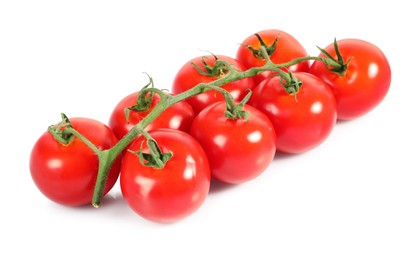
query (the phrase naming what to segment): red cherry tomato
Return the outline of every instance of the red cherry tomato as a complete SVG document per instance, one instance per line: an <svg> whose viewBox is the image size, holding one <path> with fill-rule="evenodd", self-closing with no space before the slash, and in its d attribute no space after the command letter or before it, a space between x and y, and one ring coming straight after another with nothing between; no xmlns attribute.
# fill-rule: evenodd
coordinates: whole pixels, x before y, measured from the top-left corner
<svg viewBox="0 0 419 260"><path fill-rule="evenodd" d="M246 121L242 119L230 119L225 116L226 104L223 100L206 108L199 113L194 120L190 132L201 144L208 156L213 177L223 182L235 184L251 180L260 175L270 164L275 154L275 133L272 124L264 114L251 106L245 105L242 110L250 112L250 116Z"/></svg>
<svg viewBox="0 0 419 260"><path fill-rule="evenodd" d="M92 199L94 189L98 171L98 157L89 147L76 137L67 145L63 145L54 138L52 134L47 131L36 142L31 152L30 161L30 170L33 180L38 188L46 197L55 202L63 205L72 206L79 206L89 204ZM110 148L116 144L117 140L112 131L109 127L93 119L81 118L72 118L70 121L73 127L101 150ZM114 185L119 175L120 163L120 157L114 163L109 173L105 187L104 194L108 193Z"/></svg>
<svg viewBox="0 0 419 260"><path fill-rule="evenodd" d="M391 81L391 71L389 63L383 52L376 46L368 42L357 39L344 39L337 42L339 50L345 62L349 61L345 75L341 76L328 70L323 62L315 61L310 68L310 73L319 77L330 85L336 98L337 106L338 119L343 120L350 120L361 116L367 113L376 107L385 97L389 89ZM338 58L334 49L334 44L331 44L324 49L333 57ZM319 56L324 57L323 53Z"/></svg>
<svg viewBox="0 0 419 260"><path fill-rule="evenodd" d="M123 196L132 210L141 216L149 220L157 222L166 223L178 221L188 216L197 210L203 203L209 192L210 180L210 171L207 156L199 143L188 134L181 131L170 129L157 129L149 132L163 153L173 152L173 157L169 159L164 167L160 169L142 165L137 155L130 152L125 153L121 170L120 183ZM150 153L144 138L142 135L130 145L129 150L135 151L139 151L143 143L143 153Z"/></svg>
<svg viewBox="0 0 419 260"><path fill-rule="evenodd" d="M191 64L195 64L202 71L207 72L204 62L212 69L215 63L216 59L222 60L228 62L240 71L244 71L245 69L241 63L230 57L221 55L217 55L216 58L213 56L206 56L194 58L185 64L177 73L173 82L172 91L174 94L178 94L194 87L200 83L208 83L224 76L226 72L221 72L216 69L208 75L203 75ZM219 92L211 90L204 93L191 97L186 100L193 108L196 113L198 113L208 105L224 100L223 95ZM222 88L230 92L235 101L241 101L250 90L256 86L252 78L245 78L240 80L223 85Z"/></svg>
<svg viewBox="0 0 419 260"><path fill-rule="evenodd" d="M125 109L137 105L138 91L127 96L120 101L114 109L109 120L109 126L113 131L118 139L120 139L126 135L134 126L148 115L156 106L160 102L160 97L158 94L154 94L148 108L143 111L138 111L130 110L129 113L128 122L125 113ZM182 101L168 108L159 116L149 124L146 128L147 131L159 128L170 128L188 132L191 124L195 116L195 114L191 106L186 101Z"/></svg>
<svg viewBox="0 0 419 260"><path fill-rule="evenodd" d="M236 56L236 59L242 63L246 68L259 67L265 65L266 61L264 58L259 55L255 55L248 47L250 47L256 51L259 51L262 44L260 38L268 49L268 53L272 62L277 64L281 63L285 63L297 58L304 57L308 55L305 49L298 40L291 35L281 30L270 29L258 32L260 39L255 34L248 37L244 40L238 49ZM305 61L283 69L285 71L289 70L293 72L308 72L309 68L309 62ZM257 84L263 80L271 77L273 73L269 71L267 71L255 76L255 83ZM276 42L276 46L273 46Z"/></svg>
<svg viewBox="0 0 419 260"><path fill-rule="evenodd" d="M267 115L273 123L276 134L276 147L278 151L288 153L301 153L309 150L321 144L330 134L336 122L336 106L334 97L332 92L327 84L318 78L308 73L294 73L295 77L301 80L302 84L301 88L297 91L295 96L286 92L284 87L280 84L281 78L278 76L266 80L260 83L255 89L249 103Z"/></svg>

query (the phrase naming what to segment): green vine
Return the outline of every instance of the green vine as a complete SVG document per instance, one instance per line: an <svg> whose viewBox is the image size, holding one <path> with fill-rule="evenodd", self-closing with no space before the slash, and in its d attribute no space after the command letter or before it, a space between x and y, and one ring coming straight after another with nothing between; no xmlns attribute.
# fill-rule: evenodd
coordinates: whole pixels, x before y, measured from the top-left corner
<svg viewBox="0 0 419 260"><path fill-rule="evenodd" d="M324 54L327 57L314 57L310 56L299 58L283 64L274 64L269 58L272 46L264 46L263 43L257 55L267 61L264 66L251 68L245 71L239 71L233 66L225 61L217 59L213 67L203 68L207 71L198 68L200 72L209 74L214 73L222 73L222 77L215 77L216 79L209 83L201 83L186 91L176 95L170 95L159 89L155 88L151 77L149 77L150 81L139 93L138 104L141 108L147 107L147 103L151 100L150 96L157 92L160 97L160 101L152 111L141 121L132 128L116 145L109 149L104 150L100 150L73 128L67 117L63 114L61 123L50 127L50 132L54 132L54 137L60 142L64 144L70 143L73 135L77 136L84 142L98 155L99 161L98 175L92 200L92 205L97 208L100 207L106 181L110 169L113 163L127 146L139 135L144 135L151 154L145 154L142 149L134 153L139 156L140 162L148 166L162 168L172 155L171 153L162 153L154 139L144 130L149 124L168 108L173 105L188 98L205 92L211 90L215 90L220 92L224 95L227 105L226 115L228 118L246 120L249 115L241 109L250 97L251 92L236 106L230 93L221 87L225 84L245 78L253 77L265 71L272 71L278 73L283 80L282 85L289 93L296 93L302 85L301 81L290 72L286 72L281 69L304 61L313 60L317 60L321 61L332 70L341 74L346 70L347 65L339 57L337 61L329 55ZM127 109L132 110L139 109L135 106Z"/></svg>

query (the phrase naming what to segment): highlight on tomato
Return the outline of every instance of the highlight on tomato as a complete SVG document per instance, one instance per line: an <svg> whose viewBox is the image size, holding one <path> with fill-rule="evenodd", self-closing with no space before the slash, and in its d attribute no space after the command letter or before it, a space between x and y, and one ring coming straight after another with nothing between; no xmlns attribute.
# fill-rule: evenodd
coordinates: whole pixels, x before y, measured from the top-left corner
<svg viewBox="0 0 419 260"><path fill-rule="evenodd" d="M341 120L349 120L357 118L369 112L382 102L389 90L391 81L391 69L388 61L385 55L378 47L371 43L360 39L343 39L329 45L321 51L320 57L329 57L339 62L342 66L341 70L331 71L329 66L325 66L322 61L314 61L310 68L310 73L317 76L329 84L336 98L337 104L337 117Z"/></svg>
<svg viewBox="0 0 419 260"><path fill-rule="evenodd" d="M30 170L32 178L38 189L48 198L56 203L68 206L79 206L86 205L91 203L98 172L98 166L99 162L98 157L82 140L75 136L65 136L60 138L67 139L67 143L63 144L56 139L50 131L46 131L36 142L32 149L30 157ZM76 117L69 119L71 126L94 144L100 150L104 150L112 147L117 143L117 139L110 128L104 124L94 119ZM121 160L119 156L112 166L107 179L104 191L104 196L111 190L118 178ZM60 131L61 123L58 123L54 131Z"/></svg>
<svg viewBox="0 0 419 260"><path fill-rule="evenodd" d="M244 71L247 69L238 61L231 57L223 55L210 55L197 57L189 61L182 66L175 76L172 87L172 93L177 94L181 93L194 87L200 83L208 83L223 78L228 72L228 68L223 64L218 61L226 61L240 71ZM186 99L186 100L193 108L196 114L206 107L217 102L225 100L222 94L214 90L211 90ZM249 90L251 90L256 86L252 78L243 78L243 79L225 84L221 87L229 92L233 96L234 100L239 101L245 97Z"/></svg>
<svg viewBox="0 0 419 260"><path fill-rule="evenodd" d="M276 148L280 152L296 154L305 152L314 148L323 143L332 131L335 125L337 116L336 107L336 102L333 94L328 85L323 81L317 77L307 73L302 72L293 74L295 78L301 81L301 86L297 89L287 90L283 85L283 80L279 75L263 81L255 88L249 104L263 112L273 123L276 134Z"/></svg>
<svg viewBox="0 0 419 260"><path fill-rule="evenodd" d="M139 215L151 221L163 223L170 223L178 221L194 213L203 203L208 195L210 184L210 170L207 156L199 143L190 135L182 131L171 129L156 129L149 132L154 141L147 141L145 137L141 136L132 142L124 156L120 176L120 185L123 196L130 208ZM156 167L156 161L160 161L164 166ZM157 158L149 156L154 153L158 154Z"/></svg>
<svg viewBox="0 0 419 260"><path fill-rule="evenodd" d="M274 157L275 153L275 132L273 126L268 117L256 109L248 105L243 105L240 112L246 112L248 117L229 118L226 114L227 106L225 101L221 101L207 107L198 114L194 120L191 127L190 133L202 146L208 156L212 176L220 181L232 184L242 183L253 179L260 175L267 169Z"/></svg>
<svg viewBox="0 0 419 260"><path fill-rule="evenodd" d="M297 58L305 57L308 55L307 52L301 43L293 36L285 31L274 29L266 29L249 36L244 40L243 40L236 53L236 59L242 63L247 69L254 67L259 67L265 65L266 61L261 52L261 46L264 46L272 62L277 64L281 63L285 63ZM283 68L284 71L299 72L308 72L310 64L308 60L294 65ZM266 71L254 77L256 85L265 79L272 77L273 73L272 71Z"/></svg>

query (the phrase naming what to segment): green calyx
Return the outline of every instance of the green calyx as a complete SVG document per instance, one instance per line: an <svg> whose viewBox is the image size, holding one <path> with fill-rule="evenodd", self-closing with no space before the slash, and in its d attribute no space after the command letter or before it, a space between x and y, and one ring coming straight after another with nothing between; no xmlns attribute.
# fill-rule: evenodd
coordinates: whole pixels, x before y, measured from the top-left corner
<svg viewBox="0 0 419 260"><path fill-rule="evenodd" d="M317 46L317 47L321 52L323 54L327 57L323 58L322 57L323 64L324 63L328 70L341 76L345 76L348 66L349 63L351 59L349 59L345 62L339 50L336 38L334 40L334 48L337 58L338 59L336 59L330 55L327 51Z"/></svg>
<svg viewBox="0 0 419 260"><path fill-rule="evenodd" d="M225 65L225 62L220 61L216 55L212 54L215 59L215 63L212 67L206 62L207 56L203 56L201 60L202 64L204 68L202 69L198 66L192 62L191 64L201 75L210 77L214 78L218 78L222 77L228 73L229 72L229 68Z"/></svg>
<svg viewBox="0 0 419 260"><path fill-rule="evenodd" d="M68 131L69 128L73 128L67 116L63 113L61 113L61 116L62 120L58 123L56 125L52 125L48 127L48 132L53 135L54 138L60 143L64 145L68 145L69 144L73 141L74 137L72 133Z"/></svg>
<svg viewBox="0 0 419 260"><path fill-rule="evenodd" d="M128 150L128 151L138 156L140 163L144 166L152 167L155 168L160 169L164 168L165 165L167 161L168 161L172 158L173 154L172 152L167 153L163 153L159 147L156 141L150 137L151 138L147 138L147 145L150 152L151 153L144 153L143 151L143 147L144 141L142 144L141 142L140 150L135 152L136 151Z"/></svg>
<svg viewBox="0 0 419 260"><path fill-rule="evenodd" d="M150 86L152 87L150 88L154 88L154 83L152 78L147 74L149 81L138 93L137 101L136 104L130 107L125 108L124 111L125 117L127 122L129 122L129 115L131 111L139 112L143 112L148 110L150 109L152 100L155 93L153 92L148 91Z"/></svg>
<svg viewBox="0 0 419 260"><path fill-rule="evenodd" d="M283 87L287 93L293 95L296 101L297 101L297 96L296 98L297 93L300 89L302 86L302 81L297 78L290 70L287 75L287 77L282 77L280 81L280 83Z"/></svg>
<svg viewBox="0 0 419 260"><path fill-rule="evenodd" d="M265 50L269 57L273 54L276 49L279 36L280 35L277 36L272 44L273 45L268 46L263 40L260 35L256 33L257 34L253 34L258 38L259 41L261 46L263 46ZM254 57L260 59L266 59L262 52L262 48L256 49L249 45L242 45L245 47L250 50L253 54Z"/></svg>
<svg viewBox="0 0 419 260"><path fill-rule="evenodd" d="M226 102L226 106L227 108L225 112L225 116L229 119L232 120L241 119L245 121L247 121L249 117L249 112L243 110L243 106L248 102L251 96L252 92L250 90L249 92L243 99L240 103L236 104L235 103L233 99L233 98L229 92L223 92Z"/></svg>

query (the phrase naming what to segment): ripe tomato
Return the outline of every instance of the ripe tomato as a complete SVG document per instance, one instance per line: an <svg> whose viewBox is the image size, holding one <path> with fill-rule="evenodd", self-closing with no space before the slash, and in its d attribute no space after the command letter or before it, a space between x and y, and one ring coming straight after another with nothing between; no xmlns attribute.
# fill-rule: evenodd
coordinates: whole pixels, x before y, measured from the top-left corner
<svg viewBox="0 0 419 260"><path fill-rule="evenodd" d="M255 89L249 103L267 115L273 123L276 134L276 147L278 151L288 153L302 153L317 146L323 142L331 132L336 122L336 106L334 97L332 92L327 84L318 78L308 73L294 73L295 77L301 80L302 84L301 88L297 91L295 96L286 92L284 87L281 84L281 78L278 76L262 81Z"/></svg>
<svg viewBox="0 0 419 260"><path fill-rule="evenodd" d="M63 205L72 206L79 206L88 204L91 202L98 171L98 157L91 149L78 138L74 136L73 140L69 144L65 145L59 143L48 130L36 142L31 152L30 161L30 170L33 180L38 188L46 197L55 202ZM96 120L84 118L72 118L70 121L73 127L101 150L110 148L116 144L117 140L111 129L107 126ZM104 194L110 191L118 178L120 166L120 157L114 163L109 173L105 187Z"/></svg>
<svg viewBox="0 0 419 260"><path fill-rule="evenodd" d="M139 160L138 156L130 152L125 153L121 170L120 183L123 196L129 205L136 213L145 218L157 222L168 223L177 221L188 216L197 210L203 203L209 192L210 180L210 171L207 156L199 143L188 134L181 131L170 129L157 129L149 132L163 153L173 152L172 158L167 161L164 167L160 169L142 165ZM143 153L150 153L144 138L143 135L130 144L129 150L138 151L143 143Z"/></svg>
<svg viewBox="0 0 419 260"><path fill-rule="evenodd" d="M264 30L257 33L260 37L260 38L268 49L268 53L272 62L277 64L281 63L285 63L297 58L304 57L308 55L305 49L298 40L291 35L281 30L270 29L268 30ZM258 37L254 34L246 38L239 47L235 57L248 69L252 67L259 67L265 65L266 61L264 58L259 55L252 53L254 52L247 47L249 47L256 51L259 51L262 44ZM282 69L285 71L289 70L293 72L308 72L309 68L309 62L305 61L289 67L286 69ZM267 71L255 76L255 83L257 84L263 80L271 77L273 73L271 71ZM276 40L276 46L274 45Z"/></svg>
<svg viewBox="0 0 419 260"><path fill-rule="evenodd" d="M117 104L112 113L109 120L109 126L113 131L118 139L120 139L126 135L134 126L148 115L160 101L160 97L157 93L153 95L149 107L143 111L138 111L130 110L129 113L128 122L125 113L125 109L133 106L137 104L138 92L135 92L125 97ZM186 101L182 101L168 108L159 116L149 124L146 128L147 131L159 128L166 128L177 129L183 131L188 132L195 114L191 106Z"/></svg>
<svg viewBox="0 0 419 260"><path fill-rule="evenodd" d="M347 120L354 119L367 113L376 107L384 98L388 92L391 81L391 71L389 63L383 52L376 46L366 41L355 39L344 39L337 42L339 50L345 62L349 61L345 75L341 76L328 70L322 61L314 61L310 69L310 73L316 75L329 84L336 98L337 106L338 119L343 120ZM331 44L324 49L333 57L338 58L334 49L334 44ZM325 57L322 53L320 56Z"/></svg>
<svg viewBox="0 0 419 260"><path fill-rule="evenodd" d="M225 116L226 107L226 103L222 101L209 106L200 112L193 121L190 132L192 136L196 138L203 147L208 156L210 164L212 176L221 181L234 184L242 183L250 180L260 175L270 164L275 154L275 133L272 124L264 114L251 106L246 105L242 108L250 113L249 117L246 121L242 119L230 119Z"/></svg>
<svg viewBox="0 0 419 260"><path fill-rule="evenodd" d="M196 86L198 83L208 83L222 77L228 72L224 71L220 68L213 69L216 59L227 61L240 71L244 71L245 69L241 63L230 57L221 55L217 55L216 58L213 56L204 56L195 58L189 61L183 66L181 68L176 75L173 82L172 91L174 94L178 94ZM211 90L191 97L186 100L193 108L196 113L198 113L208 105L224 100L223 94L213 90ZM223 85L222 88L230 92L234 99L234 100L241 101L249 91L256 86L252 78L245 78L240 80ZM210 75L203 75L191 64L194 64L204 72L206 72ZM210 72L209 74L206 68L206 64L209 68Z"/></svg>

